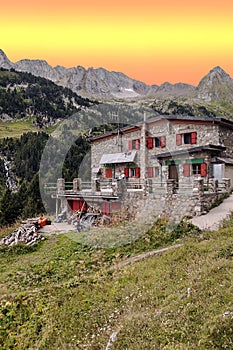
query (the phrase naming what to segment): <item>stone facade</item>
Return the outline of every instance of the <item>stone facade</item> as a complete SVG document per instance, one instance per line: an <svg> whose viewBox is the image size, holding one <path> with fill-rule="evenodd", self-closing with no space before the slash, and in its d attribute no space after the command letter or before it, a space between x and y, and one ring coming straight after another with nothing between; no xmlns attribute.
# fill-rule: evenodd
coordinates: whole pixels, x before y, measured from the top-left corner
<svg viewBox="0 0 233 350"><path fill-rule="evenodd" d="M130 164L113 164L113 177L116 177L123 172L125 167L136 167L140 168L140 181L152 177L152 181L165 183L167 179L175 177L179 184L185 186L192 186L194 179L201 176L208 182L214 175L213 167L214 159L219 156L226 157L232 157L233 162L233 125L226 126L217 119L206 118L192 118L166 117L161 116L145 122L140 125L123 129L117 132L100 136L93 140L92 145L92 178L98 177L97 172L102 167L101 175L104 180L105 176L105 168L104 164L100 164L100 160L103 154L110 154L130 151L129 146L129 141L139 140L140 147L137 150L134 162ZM136 176L133 171L129 176L128 181L134 181ZM153 147L147 147L148 139L153 139ZM233 174L228 167L227 172L227 177L233 178ZM190 164L189 174L185 173L185 169L186 164ZM201 170L201 163L206 163L206 168L205 172ZM194 142L190 139L192 134L196 135ZM180 138L180 143L177 142L177 134ZM166 141L161 145L162 138Z"/></svg>
<svg viewBox="0 0 233 350"><path fill-rule="evenodd" d="M86 195L90 202L104 212L119 209L128 208L137 215L142 214L149 218L160 215L164 215L177 222L185 216L201 215L210 209L213 204L231 190L233 183L233 123L219 118L206 118L174 116L159 116L137 125L128 127L98 136L92 140L91 156L92 160L92 187ZM70 200L78 200L86 197L83 192L81 179L73 179L73 193L64 193L64 183L61 178L58 182L57 201L61 198L61 205L63 209L65 196Z"/></svg>

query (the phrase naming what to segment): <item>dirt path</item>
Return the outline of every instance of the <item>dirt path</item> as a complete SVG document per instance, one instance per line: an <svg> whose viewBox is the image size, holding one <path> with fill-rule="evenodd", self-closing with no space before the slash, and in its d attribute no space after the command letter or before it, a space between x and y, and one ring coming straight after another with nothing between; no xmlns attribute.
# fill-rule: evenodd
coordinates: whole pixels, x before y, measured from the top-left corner
<svg viewBox="0 0 233 350"><path fill-rule="evenodd" d="M178 248L184 245L182 244L177 244L175 245L174 245L159 249L143 253L139 255L135 256L134 256L119 263L110 267L110 270L115 270L123 267L132 263L136 262L145 258L165 252L169 250Z"/></svg>
<svg viewBox="0 0 233 350"><path fill-rule="evenodd" d="M211 210L205 215L194 217L191 221L194 225L198 226L201 230L207 230L214 231L218 230L223 220L227 219L233 211L233 194L222 202L219 206L214 208Z"/></svg>

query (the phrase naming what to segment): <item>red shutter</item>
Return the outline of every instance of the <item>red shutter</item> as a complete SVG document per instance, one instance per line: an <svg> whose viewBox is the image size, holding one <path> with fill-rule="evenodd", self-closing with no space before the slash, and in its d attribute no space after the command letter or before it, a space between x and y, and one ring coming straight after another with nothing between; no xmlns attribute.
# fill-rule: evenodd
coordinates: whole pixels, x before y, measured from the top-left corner
<svg viewBox="0 0 233 350"><path fill-rule="evenodd" d="M107 215L111 214L110 213L110 203L108 202L102 202L101 205L101 213Z"/></svg>
<svg viewBox="0 0 233 350"><path fill-rule="evenodd" d="M124 173L126 178L130 177L129 176L129 168L124 168Z"/></svg>
<svg viewBox="0 0 233 350"><path fill-rule="evenodd" d="M201 177L206 177L207 175L207 164L206 163L202 163L201 166Z"/></svg>
<svg viewBox="0 0 233 350"><path fill-rule="evenodd" d="M135 168L135 176L136 178L140 178L140 168Z"/></svg>
<svg viewBox="0 0 233 350"><path fill-rule="evenodd" d="M191 135L191 144L196 144L197 142L197 132L192 132Z"/></svg>
<svg viewBox="0 0 233 350"><path fill-rule="evenodd" d="M165 147L166 145L166 137L165 136L161 136L160 143L161 147Z"/></svg>
<svg viewBox="0 0 233 350"><path fill-rule="evenodd" d="M132 150L132 140L129 140L128 143L128 150Z"/></svg>
<svg viewBox="0 0 233 350"><path fill-rule="evenodd" d="M74 200L73 203L73 211L75 212L79 210L79 201L78 200Z"/></svg>
<svg viewBox="0 0 233 350"><path fill-rule="evenodd" d="M112 178L112 169L111 168L107 168L106 170L105 168L105 177L108 178Z"/></svg>
<svg viewBox="0 0 233 350"><path fill-rule="evenodd" d="M183 170L184 176L189 177L190 175L190 164L184 164L183 166Z"/></svg>
<svg viewBox="0 0 233 350"><path fill-rule="evenodd" d="M102 202L101 205L101 212L104 216L105 212L105 202Z"/></svg>
<svg viewBox="0 0 233 350"><path fill-rule="evenodd" d="M140 139L136 139L135 142L135 148L136 150L140 149Z"/></svg>
<svg viewBox="0 0 233 350"><path fill-rule="evenodd" d="M151 137L147 139L147 147L148 149L152 149L153 147L153 138Z"/></svg>
<svg viewBox="0 0 233 350"><path fill-rule="evenodd" d="M176 137L176 145L179 145L177 146L182 145L182 134L177 134Z"/></svg>
<svg viewBox="0 0 233 350"><path fill-rule="evenodd" d="M153 167L148 167L148 177L150 178L154 176L154 171Z"/></svg>

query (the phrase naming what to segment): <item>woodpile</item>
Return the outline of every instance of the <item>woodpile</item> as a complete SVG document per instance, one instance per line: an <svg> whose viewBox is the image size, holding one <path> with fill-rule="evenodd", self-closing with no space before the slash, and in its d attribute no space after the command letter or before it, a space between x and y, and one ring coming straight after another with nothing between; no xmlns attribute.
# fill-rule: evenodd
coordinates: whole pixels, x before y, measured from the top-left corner
<svg viewBox="0 0 233 350"><path fill-rule="evenodd" d="M135 216L134 208L131 208L127 207L123 209L122 210L111 215L111 225L114 226L128 223L129 222L134 220L136 215Z"/></svg>
<svg viewBox="0 0 233 350"><path fill-rule="evenodd" d="M4 245L11 246L16 245L19 243L24 244L28 246L31 246L41 240L44 240L44 237L38 232L37 232L39 227L38 222L38 220L34 219L28 219L27 221L23 222L21 226L12 232L12 233L5 237L0 241L0 245Z"/></svg>

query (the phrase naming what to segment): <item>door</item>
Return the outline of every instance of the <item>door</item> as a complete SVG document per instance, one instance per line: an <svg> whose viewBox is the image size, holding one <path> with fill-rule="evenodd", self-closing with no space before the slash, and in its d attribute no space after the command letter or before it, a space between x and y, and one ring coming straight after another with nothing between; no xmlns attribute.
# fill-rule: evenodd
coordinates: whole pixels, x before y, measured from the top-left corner
<svg viewBox="0 0 233 350"><path fill-rule="evenodd" d="M169 179L173 179L175 180L177 185L178 185L179 181L178 171L178 167L179 165L178 165L173 164L169 165L169 175L168 173Z"/></svg>
<svg viewBox="0 0 233 350"><path fill-rule="evenodd" d="M223 166L225 165L221 164L213 164L213 175L214 179L216 179L220 182L222 181L223 175Z"/></svg>

